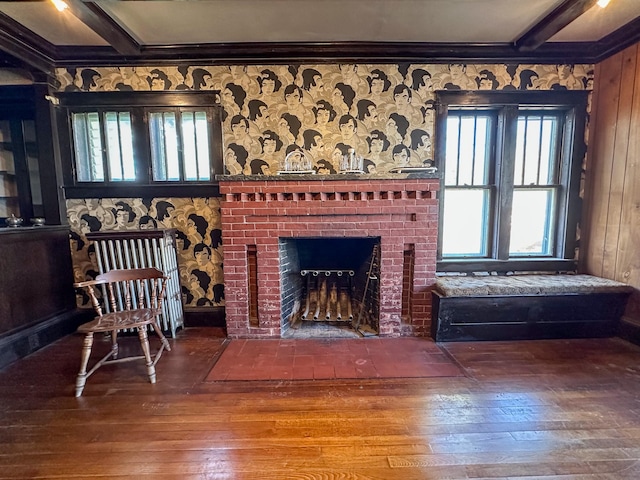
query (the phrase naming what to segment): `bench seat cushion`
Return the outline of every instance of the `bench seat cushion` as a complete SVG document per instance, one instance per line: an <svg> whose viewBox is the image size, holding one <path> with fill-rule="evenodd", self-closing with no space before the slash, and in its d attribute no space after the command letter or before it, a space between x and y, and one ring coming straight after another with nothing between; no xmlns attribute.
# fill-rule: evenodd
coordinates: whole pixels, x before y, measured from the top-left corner
<svg viewBox="0 0 640 480"><path fill-rule="evenodd" d="M436 291L446 297L457 297L496 296L584 294L597 293L626 293L631 292L633 288L623 283L590 275L556 274L526 274L524 275L490 276L463 276L441 277L436 280Z"/></svg>

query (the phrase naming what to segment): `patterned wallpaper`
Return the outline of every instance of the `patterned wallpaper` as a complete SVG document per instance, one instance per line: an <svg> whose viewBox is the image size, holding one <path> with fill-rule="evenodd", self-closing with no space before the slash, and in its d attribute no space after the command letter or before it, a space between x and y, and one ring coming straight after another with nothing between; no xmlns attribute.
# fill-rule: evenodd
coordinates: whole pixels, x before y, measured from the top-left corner
<svg viewBox="0 0 640 480"><path fill-rule="evenodd" d="M352 148L365 159L364 169L368 172L385 172L397 166L435 166L431 143L435 113L434 102L436 90L592 90L594 65L425 64L323 64L317 65L106 67L69 69L57 69L60 91L77 91L220 90L223 109L223 142L225 167L228 174L276 174L286 154L296 148L303 148L318 173L336 173L343 154ZM176 227L184 239L178 255L184 296L186 306L223 305L222 278L222 248L219 242L219 205L216 199L145 199L68 200L68 217L74 233L74 265L78 279L93 274L90 253L83 234L91 229L139 228L142 217L151 217L159 226ZM158 212L157 205L167 201L174 207L166 216ZM134 216L118 220L115 213L123 209L134 212ZM200 228L190 215L197 215L204 219ZM204 258L208 255L212 260L205 269Z"/></svg>
<svg viewBox="0 0 640 480"><path fill-rule="evenodd" d="M294 145L303 148L318 173L331 173L338 170L340 157L350 148L367 159L365 170L371 173L387 171L395 166L431 166L433 162L431 143L434 119L434 91L439 89L464 90L570 89L575 90L591 89L593 70L592 65L467 65L459 64L427 65L405 64L388 65L336 64L337 65L194 67L122 67L57 70L63 91L190 90L220 89L224 113L223 134L225 165L229 174L276 174L281 162Z"/></svg>
<svg viewBox="0 0 640 480"><path fill-rule="evenodd" d="M143 229L152 228L175 228L177 232L177 251L183 302L185 306L198 307L222 305L224 303L222 237L220 226L220 206L217 198L157 198L151 199L129 198L112 199L75 199L67 201L68 216L71 233L71 242L74 273L76 281L92 279L98 274L95 256L95 248L86 238L85 234L94 231ZM80 298L79 303L84 304L88 299Z"/></svg>

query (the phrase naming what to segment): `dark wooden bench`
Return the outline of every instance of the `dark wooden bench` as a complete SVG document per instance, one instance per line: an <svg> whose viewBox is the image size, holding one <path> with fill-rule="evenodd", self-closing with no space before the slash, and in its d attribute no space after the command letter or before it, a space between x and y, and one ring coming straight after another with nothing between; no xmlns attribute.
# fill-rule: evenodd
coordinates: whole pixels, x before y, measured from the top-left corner
<svg viewBox="0 0 640 480"><path fill-rule="evenodd" d="M557 274L522 275L452 276L438 278L433 294L433 309L432 336L437 341L454 341L602 337L615 335L629 295L634 288L622 283L589 275Z"/></svg>

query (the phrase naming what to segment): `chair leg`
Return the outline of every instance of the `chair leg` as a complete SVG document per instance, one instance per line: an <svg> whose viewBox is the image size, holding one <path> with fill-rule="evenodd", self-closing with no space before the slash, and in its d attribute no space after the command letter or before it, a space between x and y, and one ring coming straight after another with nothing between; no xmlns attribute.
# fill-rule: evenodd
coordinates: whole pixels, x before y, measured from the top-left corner
<svg viewBox="0 0 640 480"><path fill-rule="evenodd" d="M93 332L89 332L85 336L81 358L81 365L80 370L77 377L76 383L76 387L75 396L78 397L82 394L84 387L86 383L87 375L87 367L89 359L91 352L93 341Z"/></svg>
<svg viewBox="0 0 640 480"><path fill-rule="evenodd" d="M168 341L162 332L162 331L157 323L158 322L153 322L151 326L155 329L154 330L160 339L165 348L169 351L171 351L171 349L170 345Z"/></svg>
<svg viewBox="0 0 640 480"><path fill-rule="evenodd" d="M143 325L142 327L138 327L138 332L141 345L144 355L146 361L147 371L149 378L151 384L156 383L156 376L155 367L151 357L150 348L147 334L146 329Z"/></svg>
<svg viewBox="0 0 640 480"><path fill-rule="evenodd" d="M117 359L118 353L117 332L117 330L115 330L111 332L112 347L112 357L113 359Z"/></svg>

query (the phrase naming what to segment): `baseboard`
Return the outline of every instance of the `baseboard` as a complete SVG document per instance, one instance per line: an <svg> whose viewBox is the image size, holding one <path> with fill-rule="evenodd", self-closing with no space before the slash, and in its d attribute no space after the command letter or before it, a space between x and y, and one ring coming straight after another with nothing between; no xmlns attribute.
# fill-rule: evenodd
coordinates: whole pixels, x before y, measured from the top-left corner
<svg viewBox="0 0 640 480"><path fill-rule="evenodd" d="M637 345L640 345L640 320L624 316L623 316L620 322L618 330L618 336L628 341Z"/></svg>
<svg viewBox="0 0 640 480"><path fill-rule="evenodd" d="M22 358L63 337L76 331L77 327L90 319L93 315L93 310L89 311L80 309L76 309L61 313L41 322L13 333L11 333L0 338L0 368L3 368L13 362Z"/></svg>
<svg viewBox="0 0 640 480"><path fill-rule="evenodd" d="M184 308L184 321L185 327L213 327L226 328L226 323L225 311L224 307L212 307L210 308Z"/></svg>

